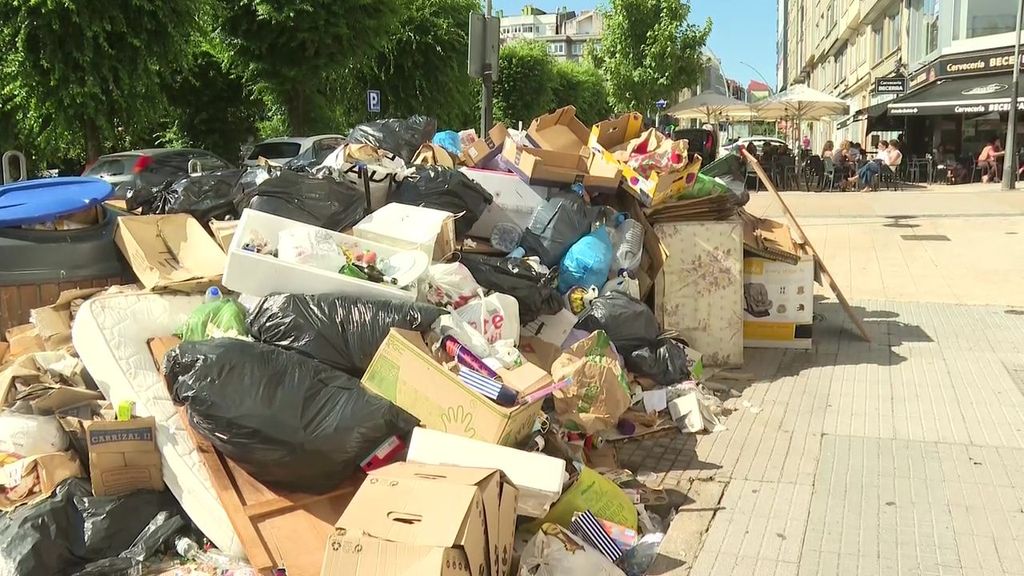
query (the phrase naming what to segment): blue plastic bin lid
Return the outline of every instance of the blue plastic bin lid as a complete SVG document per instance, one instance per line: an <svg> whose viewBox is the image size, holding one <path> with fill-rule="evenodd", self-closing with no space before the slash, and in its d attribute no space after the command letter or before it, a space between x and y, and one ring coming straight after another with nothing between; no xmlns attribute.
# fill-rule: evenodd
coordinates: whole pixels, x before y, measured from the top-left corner
<svg viewBox="0 0 1024 576"><path fill-rule="evenodd" d="M0 186L0 227L11 227L35 224L50 221L59 216L71 214L98 204L113 195L113 185L103 180L91 177L58 177L31 180Z"/></svg>

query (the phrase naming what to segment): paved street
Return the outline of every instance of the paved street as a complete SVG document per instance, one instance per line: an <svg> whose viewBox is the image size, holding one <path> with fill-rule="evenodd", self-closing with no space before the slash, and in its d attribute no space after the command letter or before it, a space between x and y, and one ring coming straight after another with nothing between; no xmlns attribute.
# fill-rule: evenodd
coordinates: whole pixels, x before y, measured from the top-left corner
<svg viewBox="0 0 1024 576"><path fill-rule="evenodd" d="M724 432L696 437L673 433L619 447L621 464L638 470L649 483L677 492L684 505L669 532L653 574L727 575L1024 575L1024 271L1024 194L963 187L922 191L869 194L787 194L785 198L868 327L874 343L868 344L856 337L840 307L825 292L816 306L815 347L810 351L747 350L745 367L714 380L736 391ZM755 214L777 215L768 194L759 194L748 208Z"/></svg>

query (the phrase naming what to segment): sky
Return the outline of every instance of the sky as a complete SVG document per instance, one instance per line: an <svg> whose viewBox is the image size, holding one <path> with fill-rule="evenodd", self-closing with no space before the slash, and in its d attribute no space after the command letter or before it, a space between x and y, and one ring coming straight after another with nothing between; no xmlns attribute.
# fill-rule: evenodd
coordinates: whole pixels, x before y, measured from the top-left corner
<svg viewBox="0 0 1024 576"><path fill-rule="evenodd" d="M699 23L711 17L713 24L708 46L722 61L723 70L726 77L740 81L745 86L752 79L760 79L759 72L774 89L776 82L776 68L777 6L774 0L690 0L691 10L690 19L691 23ZM519 14L524 4L528 3L547 12L555 12L560 5L575 11L593 9L605 0L493 0L493 10L503 10L507 14ZM752 66L756 72L745 64Z"/></svg>

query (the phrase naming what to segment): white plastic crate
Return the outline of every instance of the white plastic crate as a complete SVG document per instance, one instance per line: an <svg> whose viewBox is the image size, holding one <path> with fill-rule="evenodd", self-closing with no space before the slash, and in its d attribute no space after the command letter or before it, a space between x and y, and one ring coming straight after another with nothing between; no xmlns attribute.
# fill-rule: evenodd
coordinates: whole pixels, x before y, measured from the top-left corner
<svg viewBox="0 0 1024 576"><path fill-rule="evenodd" d="M455 215L449 212L422 207L393 203L383 206L363 219L353 227L352 232L354 236L402 249L421 251L433 260L445 258L454 248L455 232L454 223ZM442 246L434 250L439 241Z"/></svg>
<svg viewBox="0 0 1024 576"><path fill-rule="evenodd" d="M243 246L256 234L263 238L273 250L277 248L279 234L284 230L297 229L324 230L310 225L250 209L244 209L231 244L223 277L223 285L227 288L243 294L261 297L274 293L317 294L341 294L406 301L415 300L417 293L417 281L403 288L371 282L336 273L285 261L269 255L243 250ZM326 230L340 245L375 251L382 260L405 250L332 231Z"/></svg>

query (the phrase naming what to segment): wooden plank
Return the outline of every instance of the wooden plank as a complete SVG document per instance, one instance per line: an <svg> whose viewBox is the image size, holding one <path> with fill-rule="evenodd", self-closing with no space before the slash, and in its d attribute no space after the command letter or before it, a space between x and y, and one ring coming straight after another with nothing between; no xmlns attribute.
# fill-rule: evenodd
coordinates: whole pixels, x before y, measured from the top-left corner
<svg viewBox="0 0 1024 576"><path fill-rule="evenodd" d="M214 488L235 530L252 566L262 574L270 575L275 568L284 567L290 576L319 576L328 536L333 533L335 524L361 483L362 477L358 475L327 494L305 494L273 489L256 480L235 463L226 458L189 426L186 408L180 406L179 411L188 434L209 473ZM161 368L163 355L179 343L175 337L152 339L149 344L154 359Z"/></svg>
<svg viewBox="0 0 1024 576"><path fill-rule="evenodd" d="M848 316L854 324L861 336L866 342L870 343L871 339L861 319L857 317L845 296L829 272L825 264L795 217L755 157L751 155L745 150L741 150L742 155L753 168L762 182L773 195L782 208L791 227L796 230L806 248L813 256L818 266L822 279L827 283Z"/></svg>

